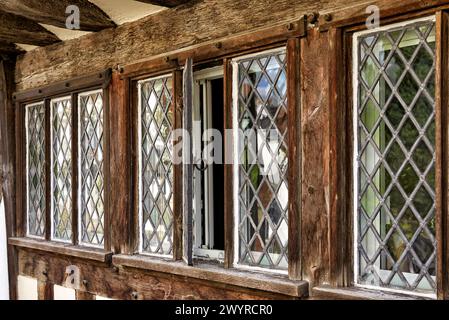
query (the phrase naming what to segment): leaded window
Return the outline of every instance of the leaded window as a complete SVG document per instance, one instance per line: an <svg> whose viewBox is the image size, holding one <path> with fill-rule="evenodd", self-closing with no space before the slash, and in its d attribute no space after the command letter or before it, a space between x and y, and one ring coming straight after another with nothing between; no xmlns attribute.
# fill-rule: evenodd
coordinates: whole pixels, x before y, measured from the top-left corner
<svg viewBox="0 0 449 320"><path fill-rule="evenodd" d="M141 81L138 84L139 107L138 125L139 129L139 202L140 236L140 252L145 253L171 256L173 245L173 169L172 157L173 147L171 136L173 128L172 95L172 76L164 76Z"/></svg>
<svg viewBox="0 0 449 320"><path fill-rule="evenodd" d="M357 284L400 290L411 290L431 293L436 291L435 187L435 22L427 19L385 29L359 33L354 36L354 45L356 49L355 78L356 97L355 110L357 117L355 136L356 140L355 171L356 218L356 280Z"/></svg>
<svg viewBox="0 0 449 320"><path fill-rule="evenodd" d="M71 96L51 101L51 139L52 143L51 148L51 187L52 195L52 239L70 242L72 235L72 107Z"/></svg>
<svg viewBox="0 0 449 320"><path fill-rule="evenodd" d="M28 212L27 221L27 235L41 238L45 237L46 208L45 189L45 179L46 181L45 169L45 106L43 101L38 103L32 104L26 106L26 150L27 184L27 208Z"/></svg>
<svg viewBox="0 0 449 320"><path fill-rule="evenodd" d="M79 165L80 179L79 183L80 203L80 207L79 211L80 217L80 242L84 244L93 245L103 245L104 237L104 148L103 141L104 127L103 94L102 90L90 92L79 94L78 104L79 108Z"/></svg>
<svg viewBox="0 0 449 320"><path fill-rule="evenodd" d="M108 246L105 224L107 200L105 193L107 189L105 171L107 152L105 148L106 115L104 109L104 89L98 89L100 80L106 78L107 72L91 77L86 77L81 89L75 88L62 97L59 84L38 90L39 94L46 91L49 95L42 97L42 101L23 105L25 112L24 119L26 143L24 149L26 176L26 236L35 237L51 241L101 248ZM84 88L89 83L93 83L90 90ZM54 91L58 96L51 96ZM70 82L64 85L70 87Z"/></svg>
<svg viewBox="0 0 449 320"><path fill-rule="evenodd" d="M235 197L237 214L236 221L236 261L238 265L244 265L276 269L287 269L288 265L287 253L288 243L288 179L287 175L288 161L287 134L287 96L286 73L286 51L282 49L234 60L234 115L235 143L237 150L235 155L236 185L237 185Z"/></svg>

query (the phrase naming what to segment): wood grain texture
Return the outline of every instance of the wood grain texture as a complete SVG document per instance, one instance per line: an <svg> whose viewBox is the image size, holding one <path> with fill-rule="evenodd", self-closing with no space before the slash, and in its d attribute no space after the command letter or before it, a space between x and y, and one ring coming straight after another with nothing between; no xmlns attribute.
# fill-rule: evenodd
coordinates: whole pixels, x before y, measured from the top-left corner
<svg viewBox="0 0 449 320"><path fill-rule="evenodd" d="M40 46L44 46L60 42L60 39L55 35L37 23L32 20L6 12L0 10L0 21L2 22L0 25L0 40L12 43L19 43Z"/></svg>
<svg viewBox="0 0 449 320"><path fill-rule="evenodd" d="M297 297L305 297L308 293L308 284L304 281L293 281L284 276L270 274L258 273L236 269L230 270L225 269L221 266L212 264L197 262L194 267L190 267L182 262L176 262L159 259L154 259L143 256L133 255L135 256L115 255L113 259L113 264L131 267L139 269L163 272L174 275L182 276L209 281L215 283L215 282L270 292L277 294L282 294Z"/></svg>
<svg viewBox="0 0 449 320"><path fill-rule="evenodd" d="M6 61L0 59L0 187L3 198L5 211L6 233L7 237L15 236L15 210L16 206L15 197L16 176L15 155L15 118L14 105L12 101L12 93L14 90L14 60ZM11 300L16 298L17 286L17 260L16 251L13 246L8 245L7 250L10 296Z"/></svg>
<svg viewBox="0 0 449 320"><path fill-rule="evenodd" d="M345 55L346 49L342 29L332 28L328 31L329 41L328 63L329 69L328 84L329 92L329 116L328 120L329 132L329 145L326 151L326 161L329 167L329 237L329 282L335 286L350 286L349 271L352 267L351 254L347 245L348 239L352 239L351 234L352 229L349 219L351 198L347 188L347 180L353 167L347 161L351 145L346 133L351 131L351 122L346 111L346 86L348 82L345 69L350 65Z"/></svg>
<svg viewBox="0 0 449 320"><path fill-rule="evenodd" d="M23 55L18 61L16 81L20 90L27 89L62 80L90 73L94 70L101 70L108 67L135 62L159 55L164 55L168 52L264 27L298 19L309 12L314 11L322 4L318 1L306 0L300 2L291 0L242 0L238 1L230 0L202 0L194 1L190 4L163 11L134 22L122 25L114 29L108 29L48 47L34 50Z"/></svg>
<svg viewBox="0 0 449 320"><path fill-rule="evenodd" d="M181 260L183 255L183 207L182 203L183 181L182 177L183 173L183 168L182 164L173 164L173 195L174 199L173 208L173 256L174 260ZM183 94L182 71L178 70L173 72L173 101L172 105L174 118L174 122L173 129L182 129L183 101ZM173 140L173 146L180 142Z"/></svg>
<svg viewBox="0 0 449 320"><path fill-rule="evenodd" d="M233 205L234 201L233 188L233 166L227 161L225 161L224 168L224 189L224 236L225 240L224 245L225 253L224 264L225 268L232 268L234 263L234 227L236 223L234 220L234 212ZM224 75L223 82L224 80L224 111L223 128L230 131L233 127L232 112L233 107L232 100L232 76L233 78L231 59L225 59L223 67ZM224 150L233 150L233 143L231 135L225 135L224 140L224 145L228 147ZM232 155L225 154L223 159L232 159Z"/></svg>
<svg viewBox="0 0 449 320"><path fill-rule="evenodd" d="M137 0L137 1L150 4L166 7L172 8L180 5L188 3L188 2L192 0Z"/></svg>
<svg viewBox="0 0 449 320"><path fill-rule="evenodd" d="M95 300L95 295L85 291L77 290L75 292L76 300Z"/></svg>
<svg viewBox="0 0 449 320"><path fill-rule="evenodd" d="M232 58L238 55L244 55L270 49L284 45L289 38L300 37L305 35L307 27L306 24L306 15L297 20L292 22L258 29L242 34L240 33L224 39L220 39L189 47L183 50L171 52L163 57L159 56L142 61L129 63L123 66L124 70L123 77L136 77L152 73L158 73L162 71L168 71L174 68L179 68L188 58L192 58L195 66L201 64L215 63L220 60Z"/></svg>
<svg viewBox="0 0 449 320"><path fill-rule="evenodd" d="M7 56L12 55L14 56L25 53L25 51L21 49L16 45L5 41L0 40L0 58L2 58L2 56L6 58Z"/></svg>
<svg viewBox="0 0 449 320"><path fill-rule="evenodd" d="M85 285L81 286L78 290L85 291L91 294L109 297L114 299L135 300L199 299L237 300L242 299L256 300L263 299L291 299L292 297L226 284L217 283L193 278L152 271L147 271L126 267L113 267L98 263L88 263L79 259L55 255L42 254L26 250L19 250L19 268L20 274L59 285L63 285L66 277L65 270L68 265L75 265L79 268L80 278Z"/></svg>
<svg viewBox="0 0 449 320"><path fill-rule="evenodd" d="M405 295L394 294L390 294L386 292L372 290L368 290L359 288L338 288L327 286L319 286L312 289L313 297L312 295L311 299L316 300L417 300L415 299L424 300L428 300L424 298L413 297Z"/></svg>
<svg viewBox="0 0 449 320"><path fill-rule="evenodd" d="M52 284L47 281L39 280L37 281L38 299L39 300L54 300L54 288Z"/></svg>
<svg viewBox="0 0 449 320"><path fill-rule="evenodd" d="M8 244L15 246L19 248L26 248L40 251L48 253L55 253L66 256L82 258L86 260L96 261L103 262L107 262L111 260L112 252L105 252L104 250L93 248L88 248L80 246L75 246L68 244L47 241L28 238L15 238L13 237L8 239Z"/></svg>
<svg viewBox="0 0 449 320"><path fill-rule="evenodd" d="M301 162L302 156L300 151L301 147L300 125L299 125L301 117L300 84L300 39L296 38L288 39L287 46L287 62L288 122L288 177L296 177L293 179L288 179L289 184L288 193L289 204L288 215L288 268L290 279L298 280L302 278L301 253L301 234L298 230L301 225Z"/></svg>
<svg viewBox="0 0 449 320"><path fill-rule="evenodd" d="M394 16L399 16L408 13L416 14L423 13L428 9L429 9L441 6L447 6L449 5L446 0L434 0L430 1L414 0L403 0L399 1L383 0L378 0L376 1L365 1L361 2L357 1L352 1L351 5L343 8L339 8L335 9L327 8L322 12L319 18L320 22L320 29L323 31L331 27L350 26L363 23L371 13L367 14L366 10L369 5L375 5L381 10L379 12L381 20L385 19L389 19Z"/></svg>
<svg viewBox="0 0 449 320"><path fill-rule="evenodd" d="M329 165L328 160L329 130L327 125L329 108L328 85L328 35L312 29L306 38L301 39L301 104L302 112L301 117L302 155L302 192L301 199L302 205L301 220L301 258L303 266L303 279L309 281L312 287L327 280L329 260L328 256L329 250L328 236L329 210Z"/></svg>
<svg viewBox="0 0 449 320"><path fill-rule="evenodd" d="M112 246L113 253L128 253L132 252L128 239L129 235L132 231L130 218L131 198L129 191L131 187L131 161L129 160L131 148L129 143L130 139L131 123L128 100L129 93L128 88L128 81L120 79L120 74L115 71L112 75L112 79L109 90L110 100L110 113L109 117L110 137L110 172L113 173L110 178L110 191L114 196L110 196L110 207Z"/></svg>
<svg viewBox="0 0 449 320"><path fill-rule="evenodd" d="M66 8L71 5L74 5L78 7L80 11L80 30L87 31L98 31L107 28L115 27L115 24L99 7L87 0L49 0L45 1L37 0L2 0L0 4L0 10L20 16L37 22L55 26L62 28L66 28L66 21L69 14L66 13Z"/></svg>
<svg viewBox="0 0 449 320"><path fill-rule="evenodd" d="M436 77L435 81L436 85L435 96L435 132L436 136L435 147L435 187L436 197L435 201L436 211L436 236L438 244L437 249L437 295L439 299L449 299L449 256L448 245L449 237L448 233L449 229L449 212L448 207L449 203L447 187L449 182L448 169L449 148L448 125L448 112L447 108L449 103L449 72L448 68L449 64L449 45L447 41L449 34L449 15L445 12L437 14L436 25Z"/></svg>
<svg viewBox="0 0 449 320"><path fill-rule="evenodd" d="M17 65L16 81L20 90L36 87L60 80L74 77L120 64L136 62L191 46L228 37L236 34L295 20L306 14L317 12L325 13L344 12L349 16L356 7L360 18L366 19L366 13L361 9L366 9L367 0L355 0L351 1L339 0L332 1L324 0L317 1L313 0L296 1L292 0L220 0L197 0L185 5L162 11L134 22L122 25L114 29L107 29L72 40L44 48L40 48L27 53L20 58ZM378 4L381 8L400 8L405 12L432 7L444 0L432 1L408 0L400 1L380 0L369 2L369 4ZM407 3L414 3L415 7L408 7Z"/></svg>

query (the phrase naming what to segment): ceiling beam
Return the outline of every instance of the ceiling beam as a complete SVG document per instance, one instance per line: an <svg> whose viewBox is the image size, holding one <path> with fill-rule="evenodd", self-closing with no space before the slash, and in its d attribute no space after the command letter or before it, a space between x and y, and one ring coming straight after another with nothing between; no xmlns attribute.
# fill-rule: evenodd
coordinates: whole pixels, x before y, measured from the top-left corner
<svg viewBox="0 0 449 320"><path fill-rule="evenodd" d="M80 30L85 31L97 31L116 26L109 16L94 4L86 0L7 0L2 0L0 3L0 10L21 16L35 21L40 23L66 28L66 21L69 14L66 13L66 8L70 5L76 5L80 10Z"/></svg>
<svg viewBox="0 0 449 320"><path fill-rule="evenodd" d="M58 37L39 24L33 21L23 17L1 11L0 12L0 39L6 42L27 44L39 46L44 46L62 41Z"/></svg>
<svg viewBox="0 0 449 320"><path fill-rule="evenodd" d="M25 51L20 48L16 45L15 44L3 41L0 40L0 56L3 55L18 55L24 53Z"/></svg>
<svg viewBox="0 0 449 320"><path fill-rule="evenodd" d="M166 7L172 8L186 3L190 1L191 0L135 0L137 1L150 4Z"/></svg>

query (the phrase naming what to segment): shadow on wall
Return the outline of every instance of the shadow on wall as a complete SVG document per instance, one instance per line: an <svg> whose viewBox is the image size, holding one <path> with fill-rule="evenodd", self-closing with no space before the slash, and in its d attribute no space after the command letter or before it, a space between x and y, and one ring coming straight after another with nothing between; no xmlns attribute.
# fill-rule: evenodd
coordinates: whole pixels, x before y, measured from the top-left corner
<svg viewBox="0 0 449 320"><path fill-rule="evenodd" d="M9 300L9 288L8 277L7 256L7 245L6 226L4 204L1 195L0 197L0 300Z"/></svg>

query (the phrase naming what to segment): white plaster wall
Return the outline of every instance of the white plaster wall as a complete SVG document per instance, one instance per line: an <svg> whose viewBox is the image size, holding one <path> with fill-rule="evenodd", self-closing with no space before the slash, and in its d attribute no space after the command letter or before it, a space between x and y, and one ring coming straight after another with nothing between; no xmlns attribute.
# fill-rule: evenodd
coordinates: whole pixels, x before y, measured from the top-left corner
<svg viewBox="0 0 449 320"><path fill-rule="evenodd" d="M101 296L96 296L96 300L114 300L114 299Z"/></svg>
<svg viewBox="0 0 449 320"><path fill-rule="evenodd" d="M19 274L17 284L18 290L17 295L18 293L18 300L38 300L37 283L37 279L21 276Z"/></svg>
<svg viewBox="0 0 449 320"><path fill-rule="evenodd" d="M2 200L0 200L0 300L9 300L9 285L8 278L7 245L6 226L5 217L4 204Z"/></svg>
<svg viewBox="0 0 449 320"><path fill-rule="evenodd" d="M54 285L54 300L76 300L75 290L68 288L63 287L58 285Z"/></svg>

